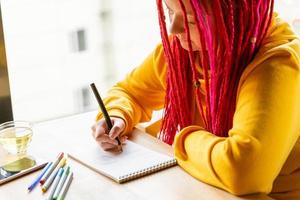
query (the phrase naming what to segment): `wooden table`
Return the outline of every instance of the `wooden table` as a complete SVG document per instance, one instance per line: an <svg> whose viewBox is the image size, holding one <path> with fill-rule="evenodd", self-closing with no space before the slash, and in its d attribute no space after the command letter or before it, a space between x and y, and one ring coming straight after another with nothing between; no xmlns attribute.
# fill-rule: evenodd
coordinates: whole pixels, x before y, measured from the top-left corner
<svg viewBox="0 0 300 200"><path fill-rule="evenodd" d="M155 199L172 200L191 200L195 199L212 200L224 200L255 199L267 200L272 198L265 195L254 195L243 197L236 197L224 191L208 185L193 178L178 166L173 167L157 173L129 182L122 184L118 184L107 178L92 171L73 160L67 159L74 173L74 179L65 199L69 200L92 200L96 199L123 200L151 200ZM70 145L76 145L84 151L84 147L80 146L80 136L92 137L90 128L94 120L96 112L86 113L35 124L33 139L29 150L32 155L49 160L53 160L59 152L64 150ZM0 200L32 200L45 198L47 194L43 195L40 188L36 188L30 193L27 192L27 187L32 180L37 176L38 172L36 172L1 186L0 187ZM172 155L172 148L153 137L135 128L130 139L131 140L165 154Z"/></svg>

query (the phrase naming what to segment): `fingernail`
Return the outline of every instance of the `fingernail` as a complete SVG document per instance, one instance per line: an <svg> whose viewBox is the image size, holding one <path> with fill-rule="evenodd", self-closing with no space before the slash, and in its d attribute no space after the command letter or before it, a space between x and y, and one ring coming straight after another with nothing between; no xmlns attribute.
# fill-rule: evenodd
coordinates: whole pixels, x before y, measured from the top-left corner
<svg viewBox="0 0 300 200"><path fill-rule="evenodd" d="M113 131L109 131L108 135L109 135L110 138L114 138L112 137L114 133Z"/></svg>
<svg viewBox="0 0 300 200"><path fill-rule="evenodd" d="M114 133L112 133L110 137L113 139L116 139L118 135Z"/></svg>

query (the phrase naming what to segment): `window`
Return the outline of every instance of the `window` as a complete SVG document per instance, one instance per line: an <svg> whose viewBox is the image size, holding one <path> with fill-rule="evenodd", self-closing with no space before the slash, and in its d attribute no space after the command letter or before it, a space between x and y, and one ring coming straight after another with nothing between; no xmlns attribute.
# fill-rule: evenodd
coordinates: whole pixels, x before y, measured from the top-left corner
<svg viewBox="0 0 300 200"><path fill-rule="evenodd" d="M160 40L158 21L155 1L125 0L79 0L75 1L61 0L26 0L22 1L14 0L1 1L8 67L11 89L11 94L14 118L18 120L41 121L82 112L97 108L97 103L90 93L89 84L94 81L102 95L118 80L124 77L126 73L140 64L143 60L153 49Z"/></svg>

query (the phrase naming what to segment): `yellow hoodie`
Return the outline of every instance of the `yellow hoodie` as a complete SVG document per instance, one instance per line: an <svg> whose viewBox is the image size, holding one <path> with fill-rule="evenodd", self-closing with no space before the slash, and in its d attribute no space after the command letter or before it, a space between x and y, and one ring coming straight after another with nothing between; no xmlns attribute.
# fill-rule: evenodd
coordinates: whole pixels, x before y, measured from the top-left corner
<svg viewBox="0 0 300 200"><path fill-rule="evenodd" d="M240 80L237 94L236 109L233 121L233 126L230 130L227 138L218 137L203 129L203 122L197 109L194 98L191 99L193 117L193 126L186 127L176 135L174 146L175 156L180 166L194 177L202 181L230 192L236 195L241 195L253 193L273 193L269 195L278 199L300 199L300 140L298 141L300 130L300 42L287 23L275 17L260 50L253 61L245 69ZM166 72L167 68L163 53L163 49L160 44L146 59L140 66L135 69L122 81L116 84L109 92L105 100L106 106L110 115L123 118L126 122L126 128L123 134L128 134L137 123L150 120L152 111L163 108L166 88ZM100 112L96 119L103 117ZM204 86L201 91L205 93Z"/></svg>

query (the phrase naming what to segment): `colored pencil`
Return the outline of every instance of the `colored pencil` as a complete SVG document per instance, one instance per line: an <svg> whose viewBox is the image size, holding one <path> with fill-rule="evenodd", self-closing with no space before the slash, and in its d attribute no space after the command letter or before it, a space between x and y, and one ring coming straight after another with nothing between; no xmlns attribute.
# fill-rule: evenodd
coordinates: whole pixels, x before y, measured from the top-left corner
<svg viewBox="0 0 300 200"><path fill-rule="evenodd" d="M37 177L37 178L33 180L33 181L28 188L28 190L29 192L33 190L36 185L38 184L42 177L46 172L51 165L53 164L52 162L48 162L46 166L45 166L41 172Z"/></svg>
<svg viewBox="0 0 300 200"><path fill-rule="evenodd" d="M64 154L62 151L57 157L57 158L53 164L42 177L40 181L40 185L41 184L43 185L46 181L47 179L56 167L62 158L63 158Z"/></svg>

